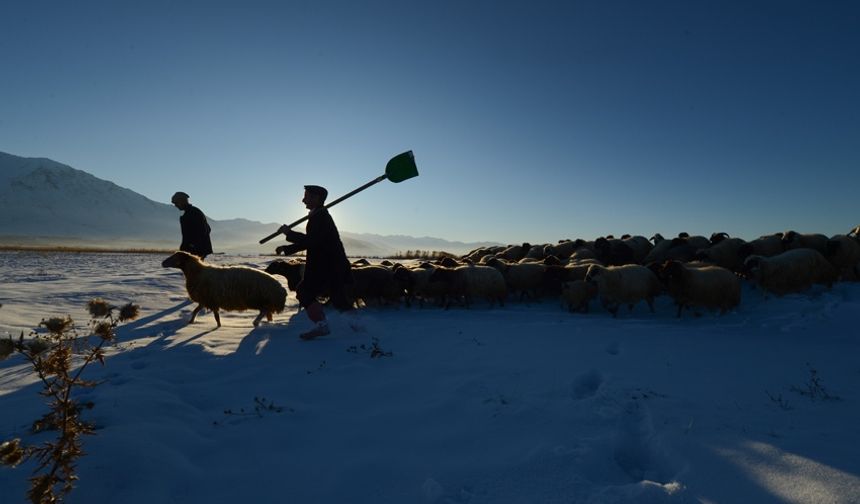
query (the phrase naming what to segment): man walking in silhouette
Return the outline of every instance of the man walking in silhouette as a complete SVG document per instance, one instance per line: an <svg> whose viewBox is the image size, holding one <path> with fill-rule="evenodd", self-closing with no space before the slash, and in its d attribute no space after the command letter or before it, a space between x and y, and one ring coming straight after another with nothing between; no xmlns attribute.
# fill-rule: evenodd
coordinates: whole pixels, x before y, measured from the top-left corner
<svg viewBox="0 0 860 504"><path fill-rule="evenodd" d="M180 246L180 250L199 256L202 259L212 253L212 247L210 239L210 234L211 230L205 215L199 208L195 207L189 203L189 194L179 191L172 196L171 201L178 209L184 212L180 217L180 221L182 237L182 242Z"/></svg>
<svg viewBox="0 0 860 504"><path fill-rule="evenodd" d="M328 295L336 308L343 310L351 307L344 292L345 284L352 282L351 266L348 260L336 226L324 204L328 191L320 186L306 185L302 201L309 210L309 216L306 227L306 233L300 233L292 230L285 224L279 230L292 245L286 247L285 256L299 251L306 250L306 260L304 276L296 291L297 298L311 320L315 324L314 328L300 335L302 339L308 340L331 333L318 297Z"/></svg>

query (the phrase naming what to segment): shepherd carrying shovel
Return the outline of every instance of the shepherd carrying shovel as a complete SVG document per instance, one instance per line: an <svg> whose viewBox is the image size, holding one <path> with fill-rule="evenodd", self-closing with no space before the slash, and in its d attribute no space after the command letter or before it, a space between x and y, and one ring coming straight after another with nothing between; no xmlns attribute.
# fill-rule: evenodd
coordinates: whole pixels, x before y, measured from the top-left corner
<svg viewBox="0 0 860 504"><path fill-rule="evenodd" d="M297 299L315 325L312 329L299 335L302 340L309 340L331 333L318 297L329 293L332 304L338 309L348 309L350 304L344 291L345 284L351 283L351 266L348 260L336 226L327 209L361 191L387 178L396 183L418 175L412 151L408 151L393 158L387 164L385 174L332 202L326 205L327 189L316 185L306 185L302 201L309 211L308 215L288 225L283 225L274 233L260 240L261 245L280 234L284 234L291 245L279 248L287 255L306 250L306 260L304 276L296 289ZM296 232L290 228L308 220L305 233Z"/></svg>

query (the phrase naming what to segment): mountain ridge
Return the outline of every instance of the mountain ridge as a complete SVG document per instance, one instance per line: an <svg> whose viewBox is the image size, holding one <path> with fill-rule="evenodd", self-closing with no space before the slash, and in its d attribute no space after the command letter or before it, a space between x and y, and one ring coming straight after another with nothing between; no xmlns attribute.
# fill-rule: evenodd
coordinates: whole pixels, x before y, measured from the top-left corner
<svg viewBox="0 0 860 504"><path fill-rule="evenodd" d="M175 247L181 241L177 210L171 205L154 201L134 191L65 164L46 158L27 158L0 152L0 244L12 245L47 244L62 246L67 244L122 247ZM432 237L414 237L407 235L383 235L368 233L352 233L341 229L341 237L350 256L387 256L410 250L443 251L458 254L482 246L495 244L490 242L467 243ZM272 253L279 243L275 240L260 246L258 240L274 231L280 224L255 221L241 217L210 221L216 251L237 252Z"/></svg>

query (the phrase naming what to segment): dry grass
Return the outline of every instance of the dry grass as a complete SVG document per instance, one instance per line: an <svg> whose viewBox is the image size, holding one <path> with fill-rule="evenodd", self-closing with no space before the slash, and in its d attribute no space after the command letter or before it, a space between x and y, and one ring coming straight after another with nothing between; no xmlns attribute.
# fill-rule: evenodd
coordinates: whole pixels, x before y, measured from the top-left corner
<svg viewBox="0 0 860 504"><path fill-rule="evenodd" d="M43 252L78 253L120 253L151 254L171 254L176 250L172 249L126 248L91 247L79 246L24 245L0 245L0 251Z"/></svg>

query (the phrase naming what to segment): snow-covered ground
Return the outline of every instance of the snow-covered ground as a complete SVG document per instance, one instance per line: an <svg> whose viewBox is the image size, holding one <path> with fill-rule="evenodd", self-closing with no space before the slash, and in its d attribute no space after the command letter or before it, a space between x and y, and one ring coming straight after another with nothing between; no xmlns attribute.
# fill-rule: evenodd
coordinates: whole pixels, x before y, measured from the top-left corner
<svg viewBox="0 0 860 504"><path fill-rule="evenodd" d="M254 329L252 312L222 314L223 327L217 329L210 313L187 325L193 305L186 299L181 271L161 268L158 255L0 253L0 335L27 333L43 318L70 314L82 328L88 320L85 303L96 296L117 304L133 301L141 306L141 318L122 326L105 365L91 368L87 376L103 383L80 394L96 404L86 417L98 426L96 435L85 438L77 488L68 496L71 503L239 502L358 503L860 503L860 352L860 284L843 284L765 301L759 291L745 287L741 308L727 315L676 318L670 298L659 298L654 315L642 304L614 319L593 302L591 314L571 314L552 301L528 304L510 302L506 307L363 309L349 314L328 313L333 334L307 343L297 338L310 325L291 294L286 312ZM28 427L47 410L33 376L19 355L0 362L0 440L18 436L31 445L53 434L30 435ZM24 502L32 464L0 471L2 503ZM264 266L272 258L217 256L215 262ZM385 355L372 358L374 347Z"/></svg>

